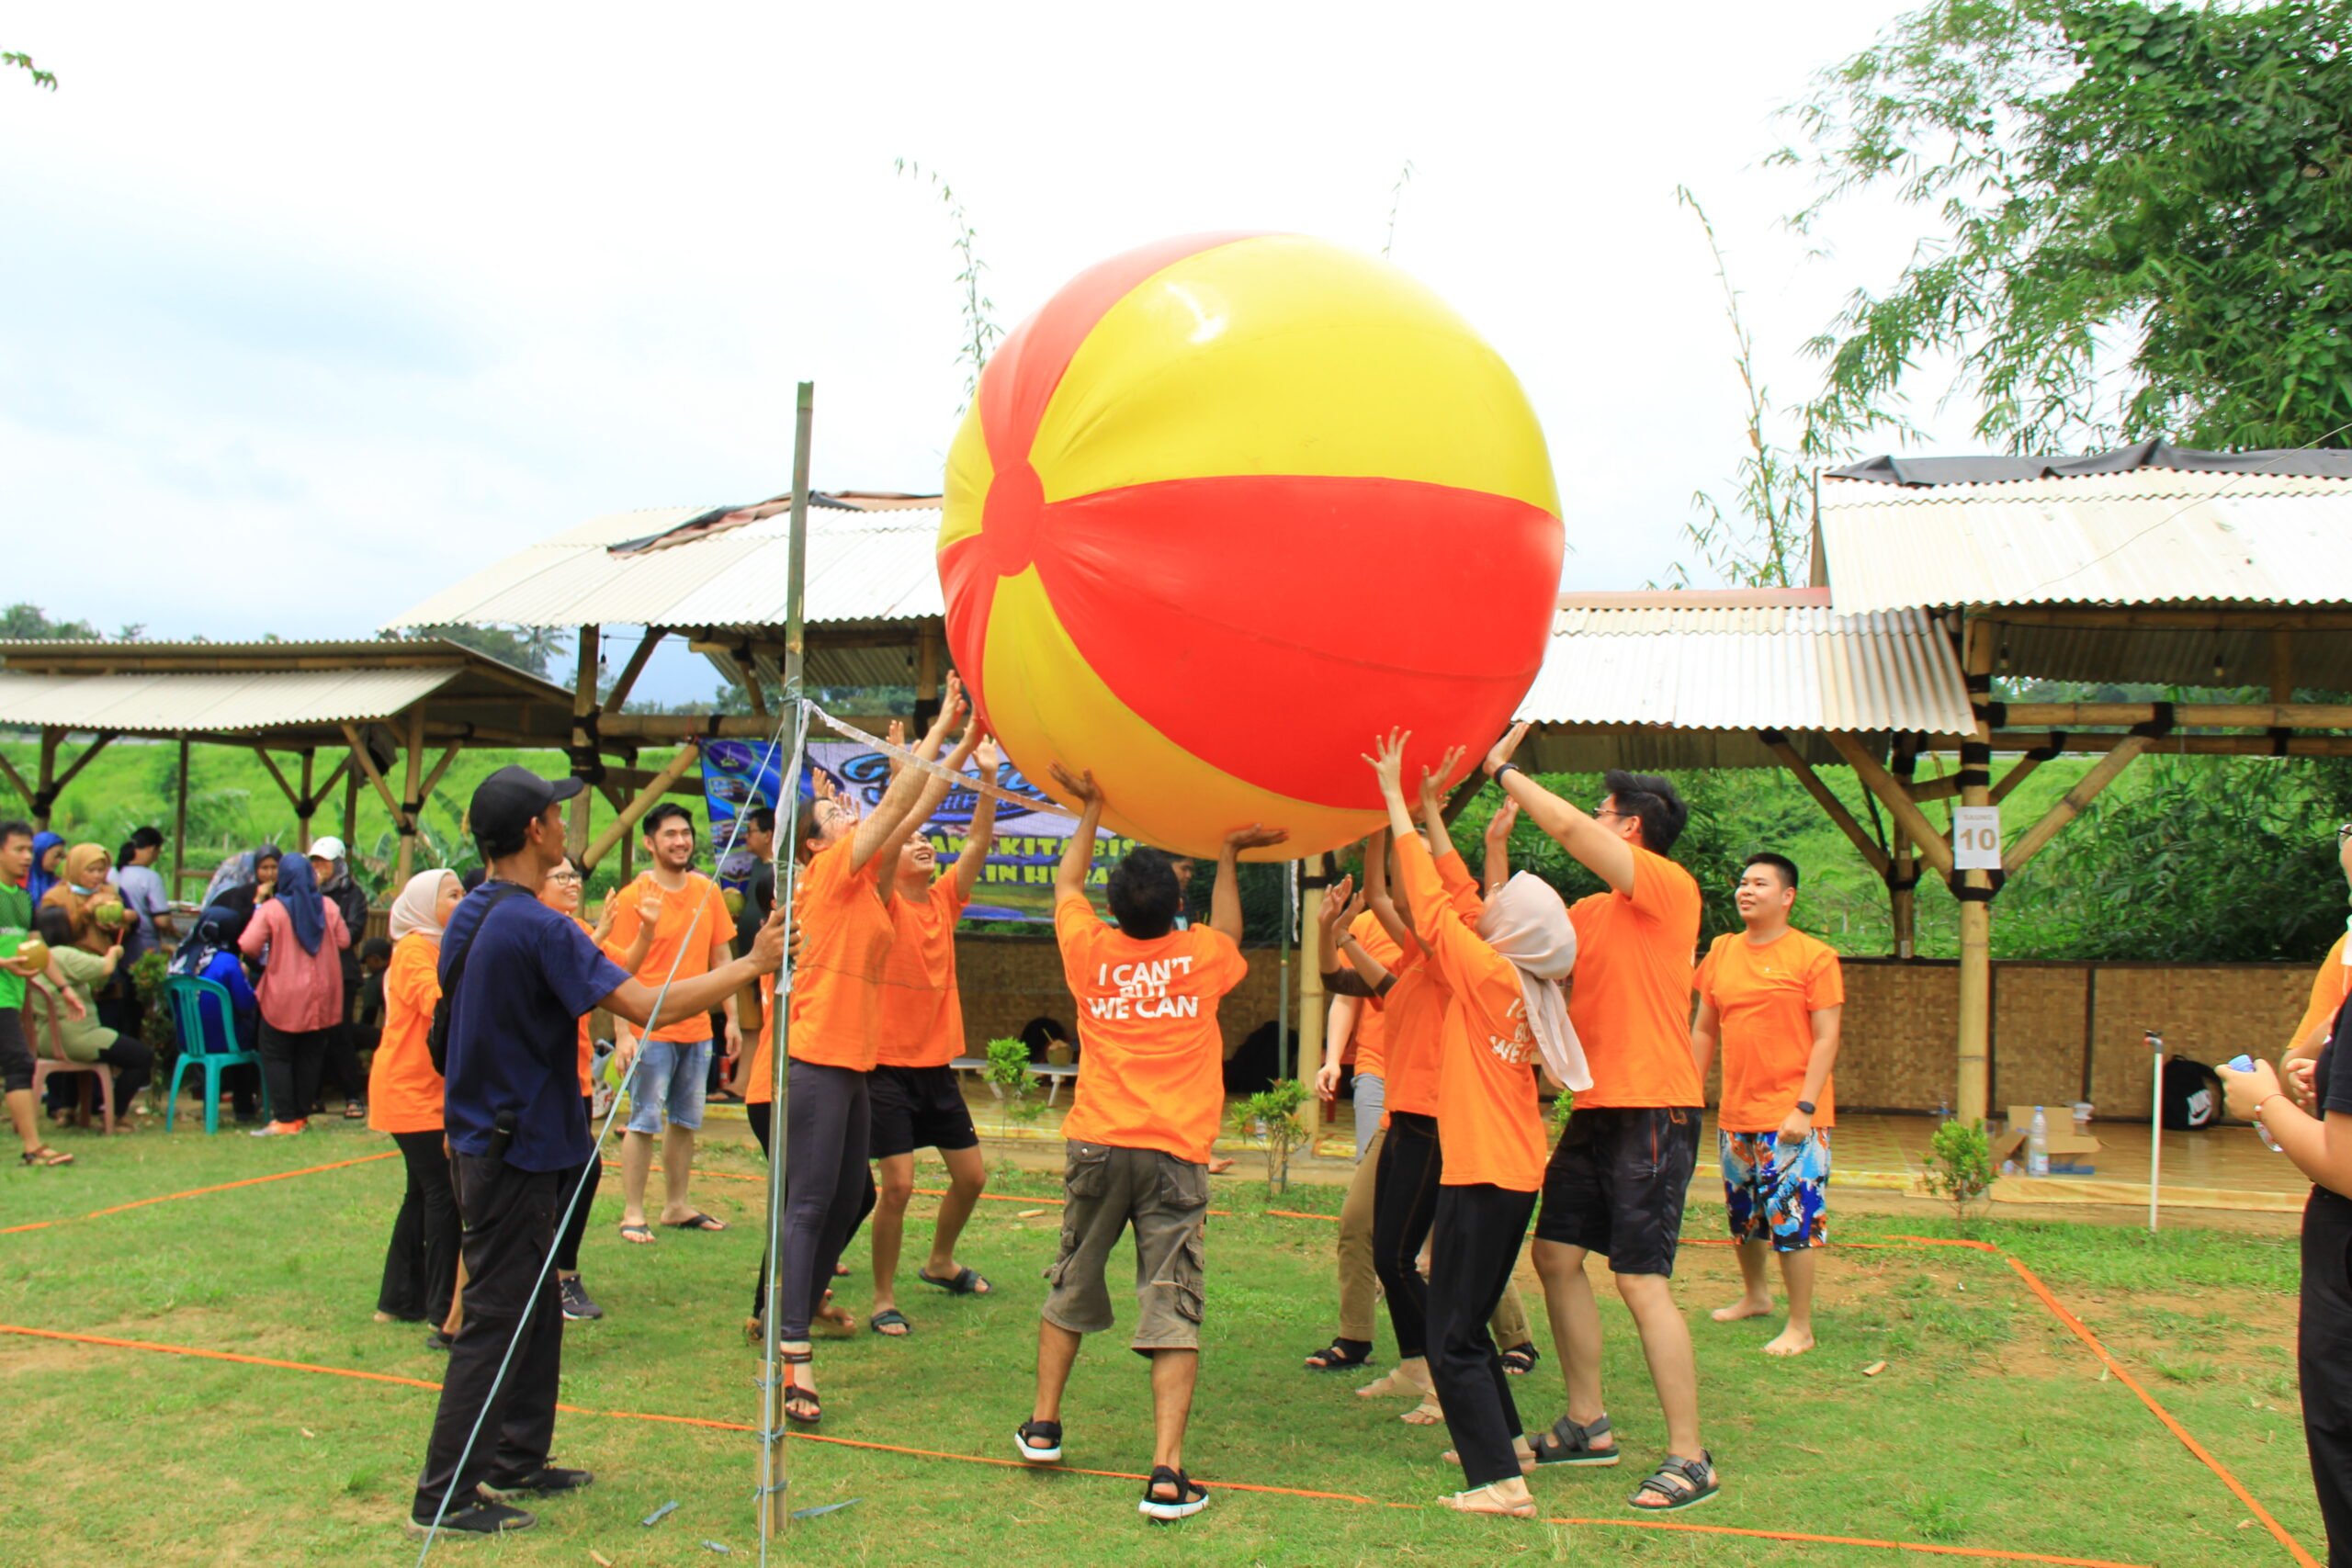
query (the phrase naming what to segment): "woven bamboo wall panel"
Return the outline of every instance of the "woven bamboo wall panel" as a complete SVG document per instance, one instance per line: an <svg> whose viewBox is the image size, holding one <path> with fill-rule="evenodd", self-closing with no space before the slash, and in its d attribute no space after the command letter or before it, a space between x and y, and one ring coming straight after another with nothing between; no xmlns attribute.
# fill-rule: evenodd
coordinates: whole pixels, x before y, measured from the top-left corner
<svg viewBox="0 0 2352 1568"><path fill-rule="evenodd" d="M2051 1105L2071 1104L2083 1096L2086 1001L2090 981L2087 966L2002 966L1996 967L1991 1104L1997 1107L2018 1103Z"/></svg>
<svg viewBox="0 0 2352 1568"><path fill-rule="evenodd" d="M2100 967L2098 971L2098 1035L2093 1047L2093 1099L2102 1115L2143 1114L2151 1098L2151 1054L2143 1041L2143 1031L2153 1028L2164 1035L2168 1054L2215 1066L2242 1052L2275 1056L2284 1046L2309 997L2311 968L2294 965Z"/></svg>

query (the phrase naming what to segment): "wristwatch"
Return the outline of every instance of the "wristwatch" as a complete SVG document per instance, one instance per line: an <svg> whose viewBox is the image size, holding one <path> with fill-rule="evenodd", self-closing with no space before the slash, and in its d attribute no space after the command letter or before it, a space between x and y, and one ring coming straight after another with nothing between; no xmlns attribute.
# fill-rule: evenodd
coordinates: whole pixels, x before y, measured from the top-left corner
<svg viewBox="0 0 2352 1568"><path fill-rule="evenodd" d="M1815 1113L1815 1105L1812 1102L1799 1100L1794 1106L1797 1111L1809 1118L1813 1117Z"/></svg>

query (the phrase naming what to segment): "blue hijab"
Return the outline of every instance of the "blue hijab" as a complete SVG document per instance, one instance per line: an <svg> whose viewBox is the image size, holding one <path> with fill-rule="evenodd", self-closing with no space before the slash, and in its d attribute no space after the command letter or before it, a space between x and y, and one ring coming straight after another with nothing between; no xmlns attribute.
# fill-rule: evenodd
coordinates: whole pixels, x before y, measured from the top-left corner
<svg viewBox="0 0 2352 1568"><path fill-rule="evenodd" d="M220 953L232 947L243 922L242 913L232 908L210 906L202 910L191 933L182 941L168 964L167 974L176 976L203 977Z"/></svg>
<svg viewBox="0 0 2352 1568"><path fill-rule="evenodd" d="M297 940L307 953L315 955L319 951L326 930L323 904L309 858L300 852L285 856L280 863L274 898L285 908Z"/></svg>
<svg viewBox="0 0 2352 1568"><path fill-rule="evenodd" d="M38 907L48 890L57 885L59 877L43 870L42 863L51 851L66 843L64 838L56 832L43 830L36 835L33 843L33 863L29 873L27 890L33 904Z"/></svg>

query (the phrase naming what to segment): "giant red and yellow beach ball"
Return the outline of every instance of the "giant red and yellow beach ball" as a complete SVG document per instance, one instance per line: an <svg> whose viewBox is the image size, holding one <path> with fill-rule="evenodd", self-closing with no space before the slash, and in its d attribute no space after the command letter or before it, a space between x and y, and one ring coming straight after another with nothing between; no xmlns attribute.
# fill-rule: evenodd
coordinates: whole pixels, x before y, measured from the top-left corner
<svg viewBox="0 0 2352 1568"><path fill-rule="evenodd" d="M1007 753L1029 781L1050 790L1050 765L1092 771L1104 794L1106 826L1180 853L1214 855L1230 829L1256 822L1288 829L1290 842L1258 858L1283 858L1340 846L1380 823L1377 784L1363 758L1375 732L1408 728L1408 786L1455 742L1480 752L1504 730L1538 671L1555 615L1564 542L1555 480L1540 429L1518 380L1498 355L1430 290L1385 262L1305 236L1237 233L1167 240L1084 271L999 345L949 454L939 551L950 653Z"/></svg>

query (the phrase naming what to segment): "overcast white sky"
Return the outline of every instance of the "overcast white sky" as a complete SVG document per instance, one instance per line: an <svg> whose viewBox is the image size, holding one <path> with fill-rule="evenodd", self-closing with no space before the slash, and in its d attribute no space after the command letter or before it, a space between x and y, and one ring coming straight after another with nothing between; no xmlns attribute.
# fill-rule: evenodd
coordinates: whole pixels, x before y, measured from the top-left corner
<svg viewBox="0 0 2352 1568"><path fill-rule="evenodd" d="M1729 336L1700 231L1673 192L1693 186L1716 220L1773 388L1793 400L1817 374L1796 350L1856 284L1886 282L1917 235L1908 216L1840 224L1822 258L1777 226L1804 187L1761 162L1790 132L1771 113L1893 16L1894 6L1844 1L1643 7L1236 4L1015 6L128 6L49 0L0 12L0 42L59 73L54 95L0 74L0 491L14 572L0 596L159 636L356 635L486 561L600 512L645 505L750 501L787 488L793 383L818 383L817 485L933 491L963 390L951 224L933 194L892 171L899 156L944 170L967 206L1007 327L1089 263L1151 238L1218 227L1288 228L1378 250L1400 166L1411 160L1393 255L1463 310L1517 368L1548 432L1571 538L1570 586L1636 587L1675 560L1692 489L1726 483L1744 437ZM702 696L713 679L699 660L671 665L648 694Z"/></svg>

